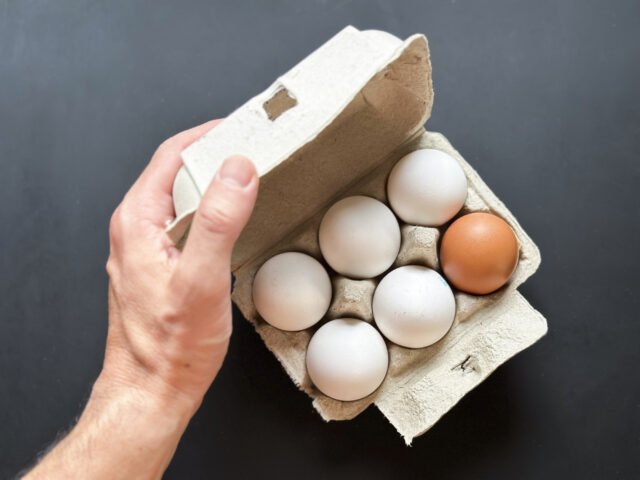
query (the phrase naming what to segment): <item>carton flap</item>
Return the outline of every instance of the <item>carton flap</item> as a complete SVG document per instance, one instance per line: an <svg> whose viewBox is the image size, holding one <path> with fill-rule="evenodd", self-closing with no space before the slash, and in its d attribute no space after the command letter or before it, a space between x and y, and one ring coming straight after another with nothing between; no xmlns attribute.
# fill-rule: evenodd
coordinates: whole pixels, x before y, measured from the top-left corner
<svg viewBox="0 0 640 480"><path fill-rule="evenodd" d="M181 154L187 174L173 186L176 204L185 205L167 231L175 243L184 236L199 200L224 159L233 154L247 155L255 163L261 179L260 191L254 212L235 247L232 262L233 270L279 240L320 209L351 181L370 170L393 149L420 129L430 115L433 97L428 47L424 35L414 35L404 42L385 32L359 30L347 27L281 77L265 91L250 100ZM182 197L194 200L179 202Z"/></svg>

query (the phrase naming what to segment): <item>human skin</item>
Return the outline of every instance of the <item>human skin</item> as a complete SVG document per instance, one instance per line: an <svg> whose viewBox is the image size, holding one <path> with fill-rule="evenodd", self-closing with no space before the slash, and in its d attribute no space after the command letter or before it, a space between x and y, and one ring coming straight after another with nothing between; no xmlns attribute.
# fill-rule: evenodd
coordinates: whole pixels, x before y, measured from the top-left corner
<svg viewBox="0 0 640 480"><path fill-rule="evenodd" d="M109 323L103 367L94 385L88 402L76 425L24 478L29 479L149 479L160 478L171 460L180 438L222 365L231 335L230 260L234 243L251 214L258 190L258 176L252 163L244 157L234 156L224 162L202 199L183 250L179 251L165 233L166 223L173 218L172 183L181 164L179 152L223 120L214 120L167 139L156 151L149 164L114 212L110 225L110 253L106 268L109 276Z"/></svg>

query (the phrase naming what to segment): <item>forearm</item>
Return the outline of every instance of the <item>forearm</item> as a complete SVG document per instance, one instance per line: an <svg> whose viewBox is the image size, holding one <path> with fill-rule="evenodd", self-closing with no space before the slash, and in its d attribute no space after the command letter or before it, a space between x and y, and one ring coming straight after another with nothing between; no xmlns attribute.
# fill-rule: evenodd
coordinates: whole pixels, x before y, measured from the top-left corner
<svg viewBox="0 0 640 480"><path fill-rule="evenodd" d="M196 406L181 399L155 396L129 388L113 388L108 381L98 379L88 403L76 426L37 466L24 477L29 480L82 478L103 479L151 479L160 478L172 457L179 440Z"/></svg>
<svg viewBox="0 0 640 480"><path fill-rule="evenodd" d="M147 479L160 478L171 459L181 436L222 364L231 332L230 264L233 245L250 216L257 194L259 180L254 166L247 158L234 156L224 162L203 197L190 227L189 240L180 252L165 233L167 219L173 218L172 186L181 165L180 152L220 122L214 121L172 137L160 146L148 166L113 214L110 225L110 253L106 268L110 278L109 297L109 325L103 371L95 384L89 401L76 426L24 478L30 479Z"/></svg>

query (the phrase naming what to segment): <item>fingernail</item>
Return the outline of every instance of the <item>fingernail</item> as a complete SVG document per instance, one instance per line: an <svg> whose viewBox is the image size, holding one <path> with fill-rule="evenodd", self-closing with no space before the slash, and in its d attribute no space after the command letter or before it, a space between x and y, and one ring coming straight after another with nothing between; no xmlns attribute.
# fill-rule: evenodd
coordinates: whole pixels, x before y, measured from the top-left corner
<svg viewBox="0 0 640 480"><path fill-rule="evenodd" d="M255 173L255 169L250 160L240 155L227 158L223 163L220 169L219 174L220 179L225 182L234 186L245 187L250 183Z"/></svg>

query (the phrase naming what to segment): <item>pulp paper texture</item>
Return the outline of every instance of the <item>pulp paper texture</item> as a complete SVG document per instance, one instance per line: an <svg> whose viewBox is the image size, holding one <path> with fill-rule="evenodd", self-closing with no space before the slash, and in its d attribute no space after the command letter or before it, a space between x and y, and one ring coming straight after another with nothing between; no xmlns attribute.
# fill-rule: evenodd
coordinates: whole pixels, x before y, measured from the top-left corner
<svg viewBox="0 0 640 480"><path fill-rule="evenodd" d="M404 42L386 33L374 31L360 32L349 26L284 75L267 90L230 115L225 121L183 152L184 171L174 187L174 195L182 206L168 232L175 241L184 240L191 217L203 192L224 158L237 152L255 160L262 181L256 208L234 251L233 269L236 279L232 298L298 387L311 396L315 408L325 420L344 420L352 418L374 403L408 442L428 429L466 394L506 360L546 334L546 321L515 289L538 268L540 260L538 249L504 205L441 134L426 132L422 126L430 114L433 98L428 48L423 35L414 35ZM274 329L260 318L252 302L252 280L259 266L275 254L292 250L305 252L322 261L316 234L323 214L338 199L351 195L368 195L386 202L385 182L393 165L406 153L421 148L436 148L449 154L459 162L468 178L468 197L460 215L473 211L488 211L508 221L518 238L520 250L519 266L507 285L494 294L479 297L456 291L457 314L452 329L442 340L430 347L412 350L389 343L390 364L386 379L377 391L360 401L342 402L326 397L314 387L305 370L305 354L311 335L322 323L334 318L353 317L372 322L371 299L380 277L357 281L333 274L333 300L325 319L314 328L296 333ZM438 268L437 248L442 229L402 224L402 246L395 265L418 264Z"/></svg>

